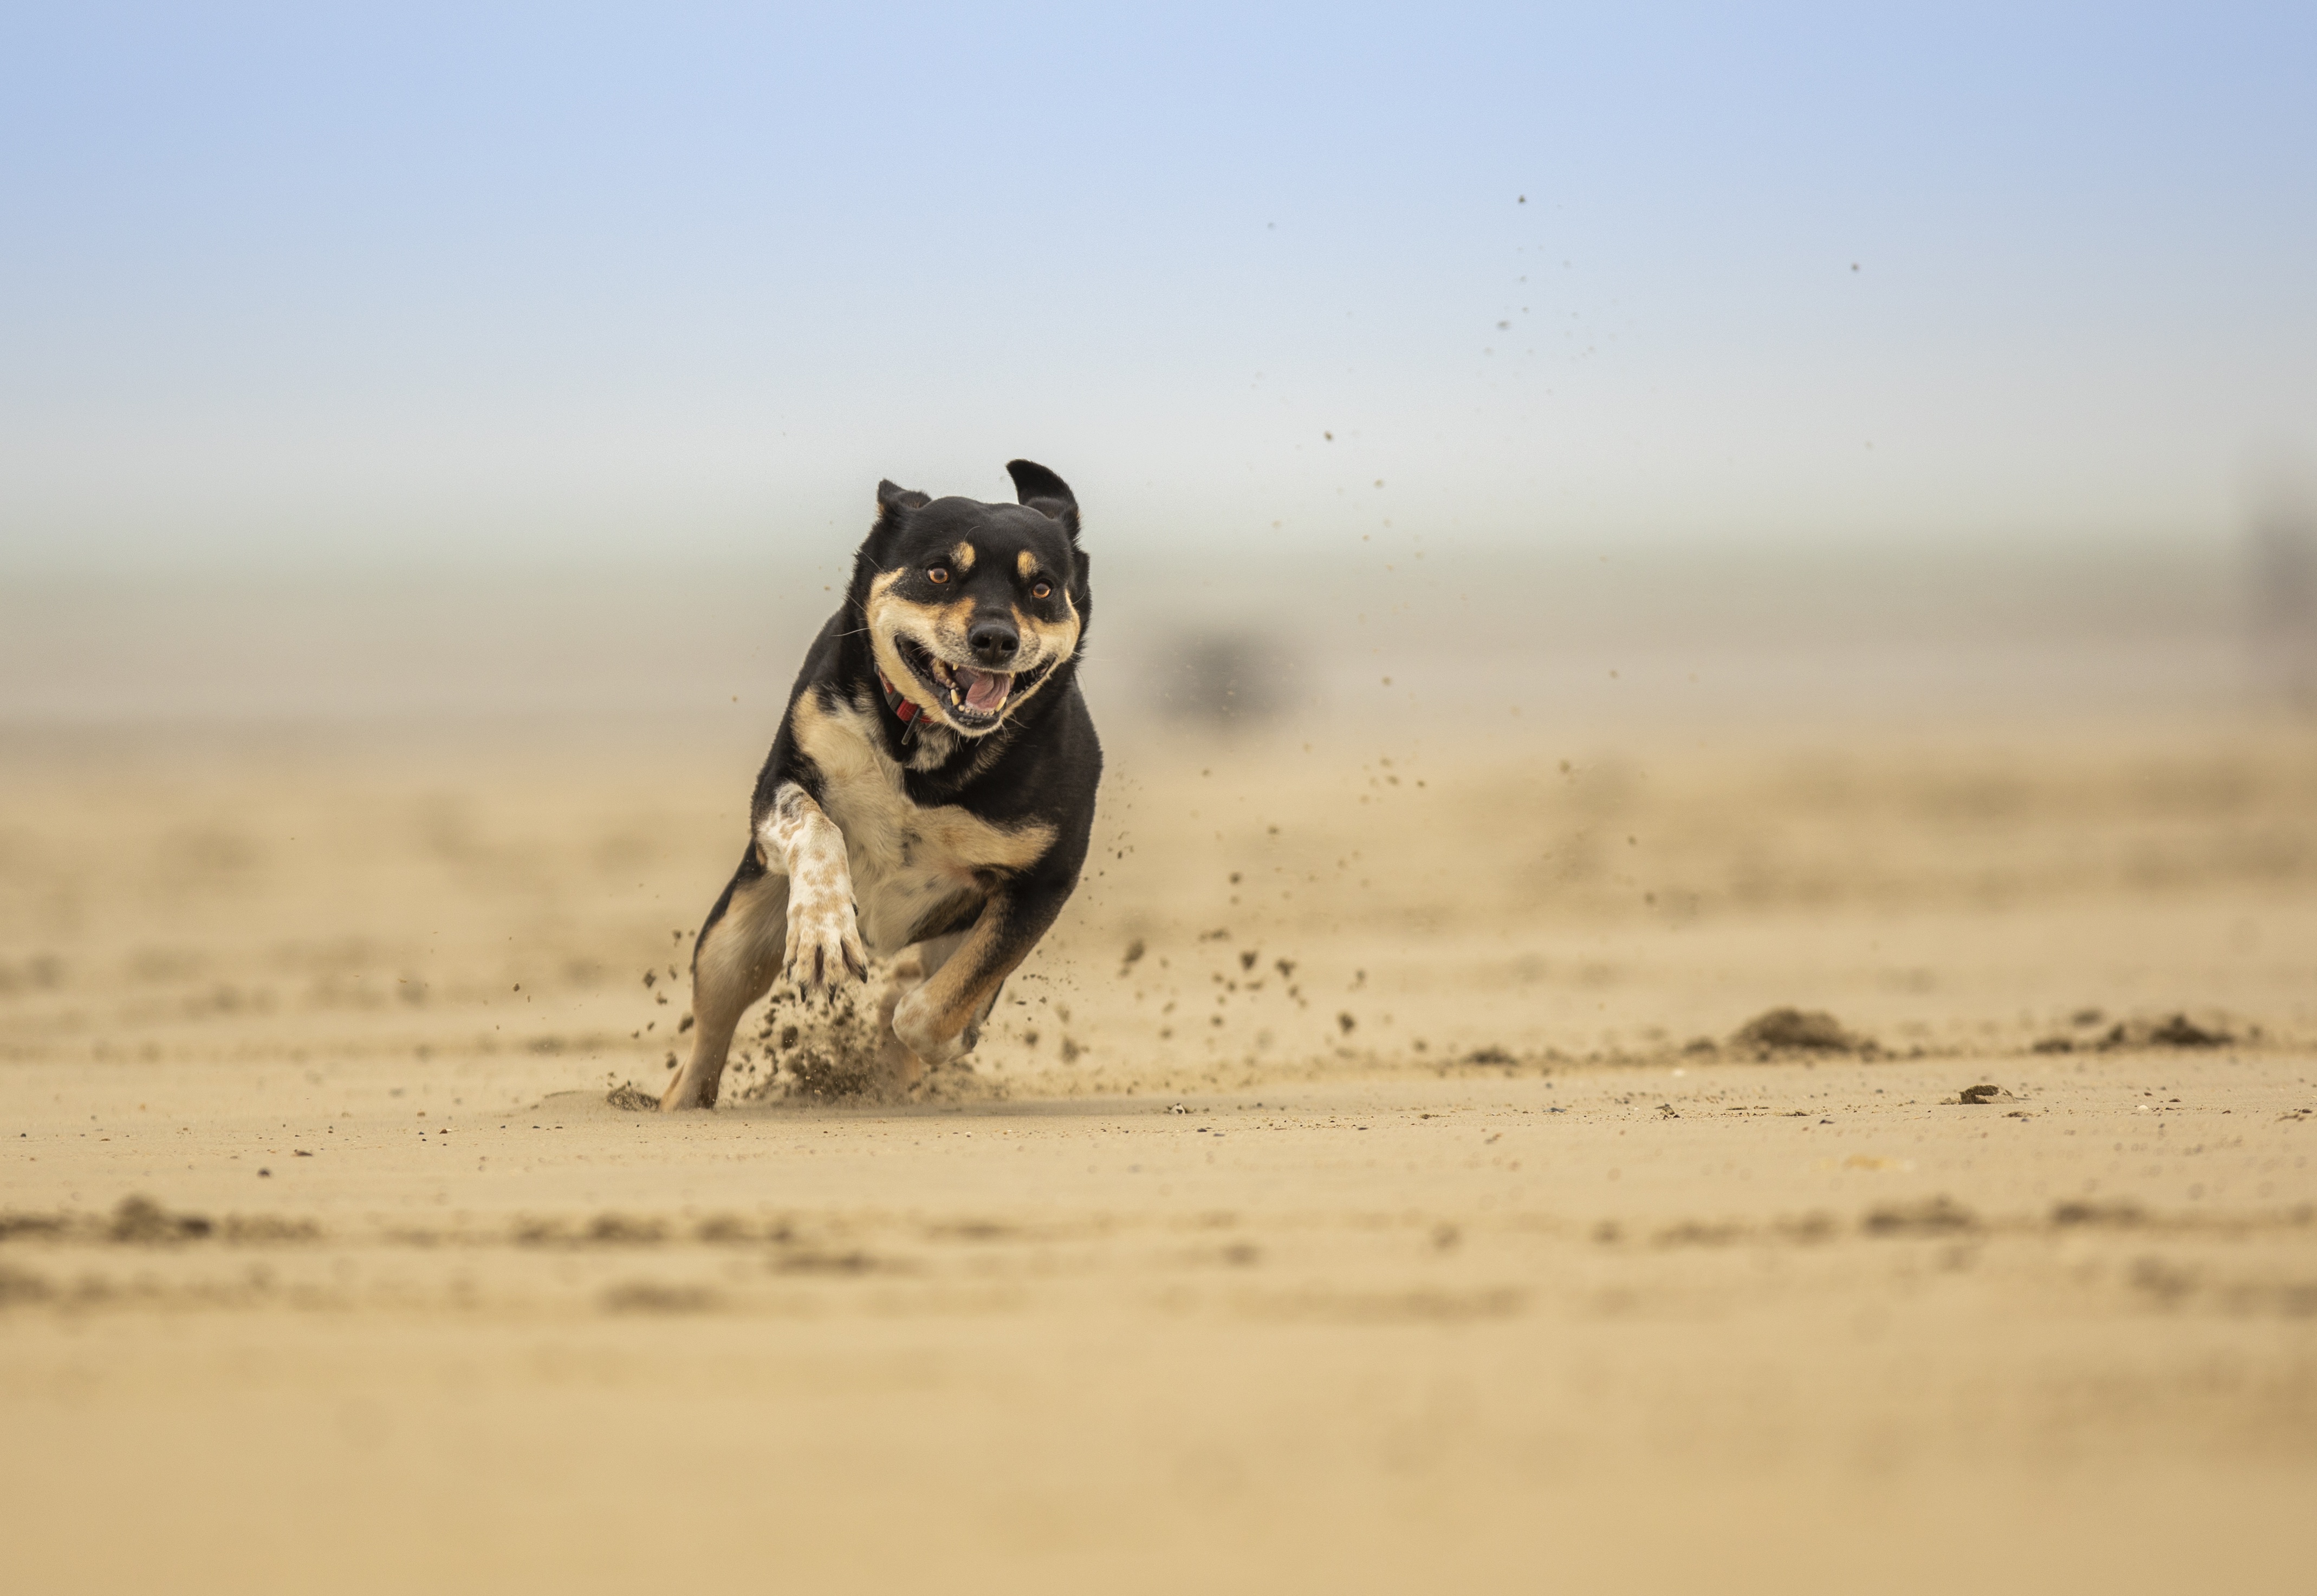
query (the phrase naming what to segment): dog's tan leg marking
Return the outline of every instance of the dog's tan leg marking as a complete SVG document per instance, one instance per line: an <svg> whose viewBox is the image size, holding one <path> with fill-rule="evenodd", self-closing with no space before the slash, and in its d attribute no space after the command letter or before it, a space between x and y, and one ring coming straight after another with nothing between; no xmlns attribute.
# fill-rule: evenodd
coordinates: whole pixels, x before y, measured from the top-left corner
<svg viewBox="0 0 2317 1596"><path fill-rule="evenodd" d="M916 977L912 985L921 985L935 976L965 943L971 932L955 932L927 939L914 945L911 950L917 963Z"/></svg>
<svg viewBox="0 0 2317 1596"><path fill-rule="evenodd" d="M892 1019L893 1030L912 1053L929 1065L949 1063L971 1050L999 987L1034 945L1035 938L1010 942L1005 933L1010 906L1003 897L992 897L975 923L930 976L898 1003ZM929 941L927 947L952 940L944 938Z"/></svg>
<svg viewBox="0 0 2317 1596"><path fill-rule="evenodd" d="M784 922L788 884L781 876L766 874L737 889L696 950L693 968L693 1046L692 1055L661 1095L662 1111L712 1107L716 1102L731 1039L744 1012L769 990L777 967L777 940Z"/></svg>
<svg viewBox="0 0 2317 1596"><path fill-rule="evenodd" d="M781 861L789 882L786 939L782 971L806 995L830 992L845 978L866 978L868 958L859 933L848 857L843 834L801 787L791 781L779 786L759 835L772 860Z"/></svg>
<svg viewBox="0 0 2317 1596"><path fill-rule="evenodd" d="M963 941L967 933L956 932L926 940L909 946L890 962L878 1005L881 1061L891 1082L905 1088L915 1084L925 1074L925 1062L899 1039L893 1028L893 1017L899 1003L932 976Z"/></svg>

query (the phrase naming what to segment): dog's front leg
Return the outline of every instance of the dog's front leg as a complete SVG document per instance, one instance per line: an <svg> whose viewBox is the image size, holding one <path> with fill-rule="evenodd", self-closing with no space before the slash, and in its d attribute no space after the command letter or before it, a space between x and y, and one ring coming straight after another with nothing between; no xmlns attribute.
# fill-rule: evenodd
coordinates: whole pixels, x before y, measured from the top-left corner
<svg viewBox="0 0 2317 1596"><path fill-rule="evenodd" d="M786 781L778 788L758 834L771 856L782 861L788 879L786 938L783 973L805 995L830 992L846 977L866 978L868 959L859 932L847 851L842 832L800 784Z"/></svg>
<svg viewBox="0 0 2317 1596"><path fill-rule="evenodd" d="M962 941L928 979L901 998L892 1013L893 1032L917 1058L931 1066L948 1063L970 1052L1005 980L1023 961L1057 916L1072 884L1066 879L1058 885L1026 881L992 894Z"/></svg>

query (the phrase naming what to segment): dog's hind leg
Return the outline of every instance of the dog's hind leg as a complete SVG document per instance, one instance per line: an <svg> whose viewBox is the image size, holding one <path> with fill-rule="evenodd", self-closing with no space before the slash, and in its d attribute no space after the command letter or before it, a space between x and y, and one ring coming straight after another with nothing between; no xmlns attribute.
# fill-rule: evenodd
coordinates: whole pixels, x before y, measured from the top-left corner
<svg viewBox="0 0 2317 1596"><path fill-rule="evenodd" d="M970 932L960 931L926 939L915 944L896 961L895 968L908 976L912 986L932 979L965 942Z"/></svg>
<svg viewBox="0 0 2317 1596"><path fill-rule="evenodd" d="M926 1074L926 1064L900 1039L893 1026L893 1018L899 1003L934 976L966 940L968 933L961 932L929 938L911 945L892 961L878 1007L881 1066L893 1083L905 1088L916 1084Z"/></svg>
<svg viewBox="0 0 2317 1596"><path fill-rule="evenodd" d="M661 1096L663 1112L714 1106L732 1038L745 1010L768 992L781 960L787 929L788 878L767 871L753 847L711 913L696 941L693 958L693 1006L694 1034L693 1053Z"/></svg>
<svg viewBox="0 0 2317 1596"><path fill-rule="evenodd" d="M1005 982L1052 923L1073 883L1066 878L1059 882L1029 881L990 896L974 923L924 982L897 1003L890 1021L894 1033L915 1057L930 1066L949 1063L972 1049Z"/></svg>

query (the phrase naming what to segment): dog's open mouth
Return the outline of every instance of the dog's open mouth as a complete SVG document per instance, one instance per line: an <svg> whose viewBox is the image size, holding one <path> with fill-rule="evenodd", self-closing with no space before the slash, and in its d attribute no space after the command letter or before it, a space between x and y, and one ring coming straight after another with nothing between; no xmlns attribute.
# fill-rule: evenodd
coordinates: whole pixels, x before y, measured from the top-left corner
<svg viewBox="0 0 2317 1596"><path fill-rule="evenodd" d="M949 716L966 727L993 725L1002 718L1018 688L1033 685L1049 670L1051 663L1022 674L949 664L908 637L896 638L901 655Z"/></svg>

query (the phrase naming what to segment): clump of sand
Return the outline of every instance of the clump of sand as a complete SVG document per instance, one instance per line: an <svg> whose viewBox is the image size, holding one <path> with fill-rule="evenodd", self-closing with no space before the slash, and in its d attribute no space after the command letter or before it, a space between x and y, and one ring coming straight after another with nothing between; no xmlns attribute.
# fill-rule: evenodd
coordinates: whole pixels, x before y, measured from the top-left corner
<svg viewBox="0 0 2317 1596"><path fill-rule="evenodd" d="M1832 1014L1823 1011L1803 1011L1787 1006L1767 1010L1741 1027L1732 1037L1733 1047L1766 1055L1782 1052L1845 1052L1871 1053L1878 1049L1875 1041L1847 1030Z"/></svg>
<svg viewBox="0 0 2317 1596"><path fill-rule="evenodd" d="M2099 1041L2102 1048L2216 1048L2232 1045L2236 1039L2219 1023L2198 1024L2182 1012L2160 1020L2140 1018L2117 1022Z"/></svg>
<svg viewBox="0 0 2317 1596"><path fill-rule="evenodd" d="M140 1195L124 1197L116 1208L107 1229L111 1240L135 1244L157 1244L209 1236L215 1228L211 1221L202 1216L171 1213L152 1199Z"/></svg>
<svg viewBox="0 0 2317 1596"><path fill-rule="evenodd" d="M1884 1205L1870 1211L1862 1221L1863 1233L1874 1236L1938 1235L1975 1229L1981 1225L1976 1214L1943 1193L1925 1199Z"/></svg>
<svg viewBox="0 0 2317 1596"><path fill-rule="evenodd" d="M2210 1016L2199 1022L2182 1011L2163 1018L2137 1017L2117 1021L2095 1039L2058 1035L2046 1036L2033 1044L2033 1052L2050 1054L2086 1051L2148 1050L2165 1048L2214 1048L2239 1045L2240 1039L2225 1021ZM2077 1024L2098 1023L2098 1011L2087 1011L2075 1017ZM2261 1035L2259 1026L2247 1028L2245 1037L2257 1040Z"/></svg>

